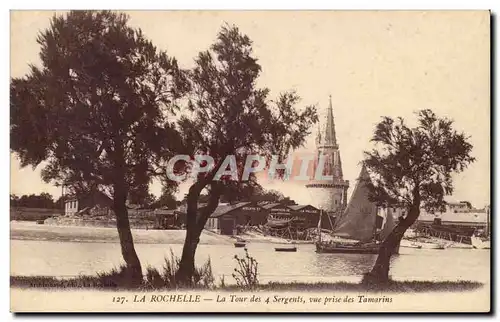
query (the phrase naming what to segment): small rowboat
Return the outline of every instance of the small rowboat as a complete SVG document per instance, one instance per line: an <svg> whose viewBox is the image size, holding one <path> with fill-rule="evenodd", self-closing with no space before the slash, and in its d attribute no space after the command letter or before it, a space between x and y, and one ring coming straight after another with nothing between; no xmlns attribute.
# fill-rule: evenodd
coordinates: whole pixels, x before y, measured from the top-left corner
<svg viewBox="0 0 500 322"><path fill-rule="evenodd" d="M241 248L246 246L246 242L245 240L241 238L237 238L236 243L235 241L234 246L237 248Z"/></svg>
<svg viewBox="0 0 500 322"><path fill-rule="evenodd" d="M297 250L297 248L295 247L277 247L276 246L275 251L280 252L296 252Z"/></svg>

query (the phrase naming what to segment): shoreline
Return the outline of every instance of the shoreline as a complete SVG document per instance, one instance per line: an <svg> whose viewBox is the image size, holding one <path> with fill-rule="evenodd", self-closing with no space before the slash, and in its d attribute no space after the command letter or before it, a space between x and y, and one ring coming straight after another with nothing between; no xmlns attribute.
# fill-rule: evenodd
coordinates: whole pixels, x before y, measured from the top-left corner
<svg viewBox="0 0 500 322"><path fill-rule="evenodd" d="M31 241L45 241L64 242L87 243L119 243L119 238L118 233L115 227L86 226L72 225L45 225L30 221L18 221L12 220L10 223L10 240ZM263 244L288 245L292 244L301 245L311 245L315 243L314 241L297 240L292 240L271 236L267 236L255 231L249 231L237 236L221 235L210 230L204 229L200 237L200 245L229 245L234 243L238 239L243 239L249 243ZM165 230L134 228L131 230L135 244L169 244L176 245L184 243L186 229ZM449 245L445 248L454 249L473 249L471 245L456 243L444 240L440 241L435 238L427 238L430 243L444 243ZM414 248L411 244L411 240L403 239L402 247Z"/></svg>
<svg viewBox="0 0 500 322"><path fill-rule="evenodd" d="M27 221L10 221L10 240L39 241L73 242L86 243L119 243L119 237L116 228L105 227L67 225L45 225ZM244 234L236 236L221 235L204 228L200 237L200 245L226 245L233 244L239 237L251 243L291 244L289 240L272 236L266 236L253 232L249 234ZM138 229L131 229L135 244L183 244L186 232L186 229L168 230ZM293 241L297 244L313 244L313 241Z"/></svg>
<svg viewBox="0 0 500 322"><path fill-rule="evenodd" d="M10 221L10 240L37 241L71 242L86 243L119 243L119 236L116 228L67 225L41 225L33 222L19 221ZM185 238L186 230L159 230L131 229L135 244L183 244ZM200 245L227 245L233 243L232 239L227 236L223 236L204 230L200 237Z"/></svg>

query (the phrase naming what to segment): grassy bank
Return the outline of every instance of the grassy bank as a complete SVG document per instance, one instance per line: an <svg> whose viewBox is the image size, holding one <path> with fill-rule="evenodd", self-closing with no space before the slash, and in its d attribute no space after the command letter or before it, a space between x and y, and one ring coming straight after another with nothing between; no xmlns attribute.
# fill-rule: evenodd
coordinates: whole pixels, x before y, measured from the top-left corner
<svg viewBox="0 0 500 322"><path fill-rule="evenodd" d="M266 284L257 285L253 290L264 291L326 291L363 292L378 292L382 291L386 292L403 293L407 292L411 293L422 292L446 292L469 291L476 290L484 286L482 283L470 281L444 281L440 282L426 281L390 281L389 283L380 285L370 285L359 283L338 282L332 283L300 283L296 282L288 283L273 282ZM11 276L10 281L11 287L26 288L80 289L120 290L133 289L126 286L114 277L108 274L93 276L82 276L74 278L64 279L60 279L52 277L38 276ZM220 285L209 287L199 285L191 289L207 290L234 291L245 290L236 285ZM153 287L146 280L141 287L134 289L145 290L149 290L158 289ZM184 289L181 287L175 288L159 288L162 289Z"/></svg>

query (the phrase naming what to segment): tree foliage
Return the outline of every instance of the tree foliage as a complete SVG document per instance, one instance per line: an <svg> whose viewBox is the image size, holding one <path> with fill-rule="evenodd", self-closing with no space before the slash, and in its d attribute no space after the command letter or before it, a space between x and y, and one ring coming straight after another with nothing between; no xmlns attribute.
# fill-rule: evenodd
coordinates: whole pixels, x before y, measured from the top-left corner
<svg viewBox="0 0 500 322"><path fill-rule="evenodd" d="M382 204L395 205L407 208L414 203L413 192L416 186L419 191L421 205L429 210L441 208L444 203L444 197L453 193L452 174L463 171L474 159L471 155L472 146L463 133L457 133L452 126L454 121L444 118L439 118L430 110L423 110L418 113L418 125L413 128L408 127L402 118L394 119L385 116L377 126L372 140L379 148L366 153L365 163L373 175L372 182L373 199Z"/></svg>
<svg viewBox="0 0 500 322"><path fill-rule="evenodd" d="M236 196L244 187L252 189L256 182L255 177L251 175L248 181L241 181L241 171L234 176L225 175L219 180L215 177L218 170L228 155L234 155L237 169L243 169L248 154L266 156L277 155L281 162L290 151L302 145L306 137L310 132L311 125L318 121L315 106L308 106L300 112L296 107L300 100L299 96L294 92L281 93L276 100L269 100L269 88L258 88L257 81L262 69L253 55L252 42L249 37L241 33L236 26L222 26L214 44L206 51L200 52L195 61L195 66L190 72L190 77L192 90L187 114L180 119L179 124L184 144L189 150L189 155L202 154L212 157L214 161L213 169L196 177L195 183L191 186L188 194L187 225L187 234L181 264L181 273L191 275L194 265L194 254L199 236L208 218L218 205L221 194L231 195L228 191L237 191ZM200 214L197 210L197 204L200 194L206 188L209 196L208 204Z"/></svg>
<svg viewBox="0 0 500 322"><path fill-rule="evenodd" d="M34 194L18 196L14 194L10 194L10 206L15 207L40 208L51 209L60 208L59 200L55 203L52 195L48 193L42 193L38 195Z"/></svg>
<svg viewBox="0 0 500 322"><path fill-rule="evenodd" d="M267 190L262 188L258 190L250 197L251 202L252 201L261 202L279 202L285 205L294 205L297 203L296 202L288 197L285 197L284 194L279 191L275 190Z"/></svg>
<svg viewBox="0 0 500 322"><path fill-rule="evenodd" d="M189 88L185 74L178 66L176 60L154 46L143 34L141 30L128 27L128 15L106 11L72 11L66 15L54 16L51 20L50 27L39 34L37 41L40 46L41 67L31 66L29 74L24 77L12 79L10 89L11 107L11 149L18 155L22 166L36 166L45 161L42 176L45 181L53 181L61 183L74 192L89 191L96 189L105 190L113 196L115 212L125 261L136 268L135 276L139 279L140 265L134 250L125 202L131 190L145 189L156 172L156 166L172 154L172 150L179 141L175 126L168 118L177 108L177 102Z"/></svg>
<svg viewBox="0 0 500 322"><path fill-rule="evenodd" d="M176 102L187 89L187 82L175 59L158 49L139 31L127 26L127 15L104 11L73 11L66 16L55 16L51 21L51 27L38 35L37 41L41 47L40 55L42 67L31 66L30 72L26 77L11 79L11 149L17 153L23 166L30 165L36 166L45 160L48 164L42 171L44 181L54 180L64 182L74 188L87 188L91 186L111 187L120 175L127 186L136 187L148 181L159 156L166 150L163 143L175 141L174 125L166 119L167 112L172 112L177 108Z"/></svg>
<svg viewBox="0 0 500 322"><path fill-rule="evenodd" d="M156 201L153 205L154 208L176 209L179 203L178 203L176 198L174 194L176 191L171 184L170 186L163 186L161 195Z"/></svg>
<svg viewBox="0 0 500 322"><path fill-rule="evenodd" d="M370 199L381 206L390 207L398 206L407 209L406 215L386 238L383 243L377 260L369 276L385 282L388 278L389 264L390 258L405 232L418 218L421 208L431 211L441 210L445 204L444 197L453 193L452 174L464 171L470 163L476 160L471 155L472 147L464 133L459 133L453 129L453 121L446 118L441 118L429 109L417 112L418 122L415 127L409 127L402 118L393 119L389 117L383 117L382 121L376 126L372 141L376 146L373 150L365 153L365 164L372 174L372 180L368 184L370 191Z"/></svg>

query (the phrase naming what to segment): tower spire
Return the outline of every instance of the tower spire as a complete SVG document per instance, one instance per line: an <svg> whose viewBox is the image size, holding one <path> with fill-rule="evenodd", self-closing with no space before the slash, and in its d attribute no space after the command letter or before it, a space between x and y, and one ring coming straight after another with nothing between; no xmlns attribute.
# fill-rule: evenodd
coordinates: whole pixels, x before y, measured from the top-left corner
<svg viewBox="0 0 500 322"><path fill-rule="evenodd" d="M314 169L315 175L319 170L321 175L329 176L323 178L313 179L310 183L305 186L309 189L313 189L314 197L314 205L319 209L325 210L329 213L341 214L347 204L347 190L349 186L349 181L343 179L342 166L339 148L337 143L333 113L332 100L330 95L325 129L318 133L317 142L318 142L316 151L317 159L315 160ZM320 160L325 163L320 165Z"/></svg>
<svg viewBox="0 0 500 322"><path fill-rule="evenodd" d="M329 106L327 114L327 119L325 131L324 145L326 146L330 146L335 148L339 148L338 147L336 139L335 127L333 113L333 109L332 104L331 95L329 95Z"/></svg>

